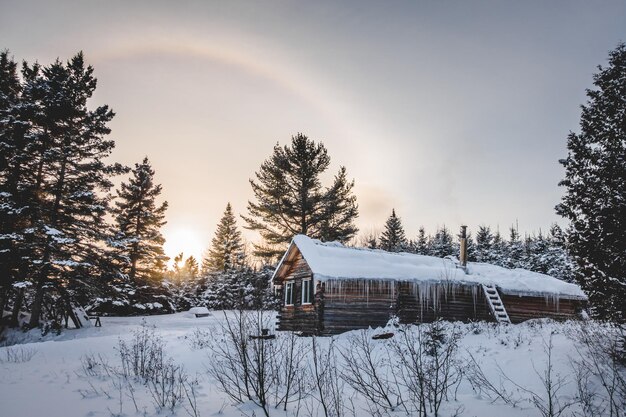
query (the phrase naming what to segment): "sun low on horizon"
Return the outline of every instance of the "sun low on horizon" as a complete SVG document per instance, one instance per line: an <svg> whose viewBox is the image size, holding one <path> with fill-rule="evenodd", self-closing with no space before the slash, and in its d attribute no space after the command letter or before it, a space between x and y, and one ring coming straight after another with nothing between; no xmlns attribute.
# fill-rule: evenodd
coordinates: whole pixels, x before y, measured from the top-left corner
<svg viewBox="0 0 626 417"><path fill-rule="evenodd" d="M203 254L207 248L209 243L209 237L204 235L199 229L184 225L166 225L163 230L163 235L165 239L164 250L166 255L170 258L168 261L168 267L173 267L174 263L174 258L182 252L185 259L192 255L201 265Z"/></svg>

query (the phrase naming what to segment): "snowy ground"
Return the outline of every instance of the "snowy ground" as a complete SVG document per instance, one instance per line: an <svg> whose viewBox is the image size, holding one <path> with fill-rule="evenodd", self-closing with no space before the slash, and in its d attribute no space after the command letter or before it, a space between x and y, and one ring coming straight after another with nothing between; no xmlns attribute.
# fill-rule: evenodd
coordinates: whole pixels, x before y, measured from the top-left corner
<svg viewBox="0 0 626 417"><path fill-rule="evenodd" d="M160 316L119 318L109 317L102 318L102 327L67 331L59 336L50 336L44 340L34 340L32 335L29 342L0 348L0 417L41 417L157 416L186 416L192 414L188 407L180 406L173 411L165 410L157 411L149 391L141 383L136 384L135 405L124 389L120 402L120 392L114 378L105 374L88 376L84 368L84 357L101 355L113 366L119 362L118 347L120 340L129 340L143 322L156 326L156 333L165 340L167 354L178 364L183 365L188 375L198 379L197 391L198 416L222 416L263 415L262 411L251 404L233 405L206 371L211 352L190 343L199 328L207 335L217 335L224 318L223 312L213 312L212 316L204 318L191 318L182 313ZM519 400L529 396L521 387L541 393L543 384L538 374L544 374L546 360L545 344L552 336L554 373L565 381L559 393L562 402L574 398L576 390L571 363L578 355L574 343L569 334L577 328L578 323L556 323L549 321L534 321L518 325L500 326L489 324L458 324L462 336L458 353L467 360L470 353L482 364L485 374L499 385L502 370L520 387L508 383L507 389ZM515 407L498 400L494 401L478 394L466 381L459 386L456 398L444 404L442 415L453 415L458 410L462 416L540 416L538 409L528 400L521 400ZM365 401L345 385L344 396L352 399L349 408L354 407L354 415L348 410L347 415L367 416ZM342 349L348 349L356 331L335 337L335 345ZM271 408L271 415L296 415L295 405L290 405L287 413ZM376 341L383 350L389 341ZM330 343L330 338L317 339L322 344ZM401 410L390 413L399 416L407 415ZM302 409L299 415L308 415Z"/></svg>

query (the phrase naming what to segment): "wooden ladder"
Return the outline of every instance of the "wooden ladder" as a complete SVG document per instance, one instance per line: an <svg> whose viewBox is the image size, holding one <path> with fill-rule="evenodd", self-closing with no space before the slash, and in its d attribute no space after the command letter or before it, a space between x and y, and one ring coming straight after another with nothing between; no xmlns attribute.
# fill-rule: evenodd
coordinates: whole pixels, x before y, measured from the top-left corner
<svg viewBox="0 0 626 417"><path fill-rule="evenodd" d="M483 284L482 286L489 305L493 314L495 318L498 323L505 323L509 324L511 323L510 319L498 292L495 285L491 284L487 285Z"/></svg>

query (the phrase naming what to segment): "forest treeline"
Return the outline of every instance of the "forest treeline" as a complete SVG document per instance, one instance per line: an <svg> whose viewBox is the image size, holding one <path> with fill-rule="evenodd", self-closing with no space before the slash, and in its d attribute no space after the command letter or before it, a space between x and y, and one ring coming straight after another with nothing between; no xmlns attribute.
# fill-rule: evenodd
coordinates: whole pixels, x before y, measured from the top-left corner
<svg viewBox="0 0 626 417"><path fill-rule="evenodd" d="M242 238L232 206L228 203L204 259L176 257L173 269L168 270L161 227L166 223L167 202L161 201L161 189L148 157L130 167L109 160L115 145L108 126L115 114L108 106L90 103L97 84L93 68L86 64L82 52L65 62L58 60L46 66L35 63L17 63L8 51L0 53L0 301L3 326L42 327L45 331L60 327L69 320L78 322L77 307L83 306L92 314L139 314L171 312L202 304L214 308L271 308L275 303L269 281L274 266L295 234L305 234L313 238L392 251L401 251L441 257L458 255L458 238L444 226L429 236L423 228L408 238L394 209L379 236L357 233L358 206L346 168L342 166L327 185L322 183L322 175L330 167L330 157L324 144L298 132L287 145L277 144L250 181L254 197L240 217L243 227L258 233L261 239L249 247ZM480 226L468 240L469 261L493 263L508 268L525 268L579 283L589 293L593 315L622 322L626 316L623 300L626 295L626 172L626 99L626 47L622 44L610 54L608 67L600 67L594 78L596 89L587 91L589 102L582 107L581 133L568 136L567 158L560 160L567 173L561 184L567 190L556 211L571 222L565 230L554 224L548 231L522 236L512 226L506 236L487 226ZM121 176L123 180L115 190L113 178Z"/></svg>

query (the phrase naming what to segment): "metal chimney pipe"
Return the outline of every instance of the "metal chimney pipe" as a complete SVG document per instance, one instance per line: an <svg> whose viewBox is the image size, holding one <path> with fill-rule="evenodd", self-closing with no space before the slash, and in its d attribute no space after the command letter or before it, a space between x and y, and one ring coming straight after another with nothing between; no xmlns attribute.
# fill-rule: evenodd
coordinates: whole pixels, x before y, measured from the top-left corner
<svg viewBox="0 0 626 417"><path fill-rule="evenodd" d="M467 237L466 232L467 226L463 225L461 226L460 247L460 252L459 257L460 265L465 268L467 264Z"/></svg>

